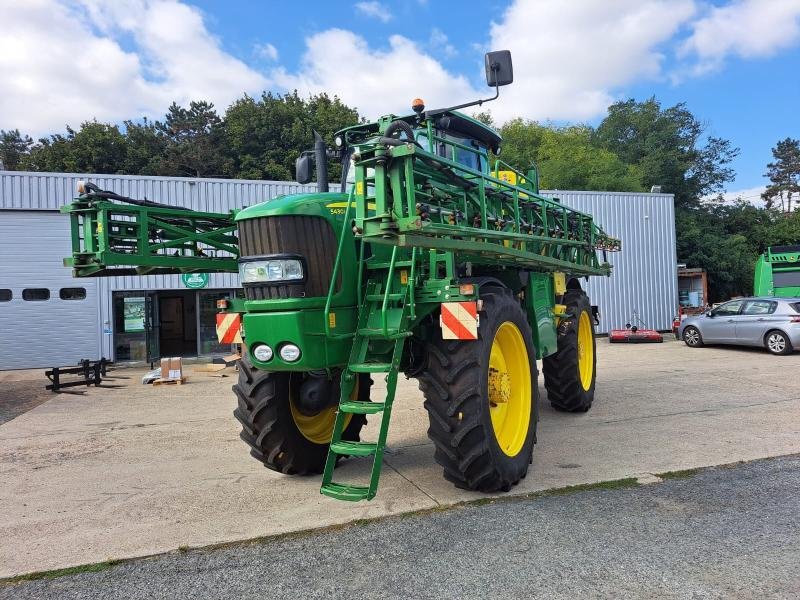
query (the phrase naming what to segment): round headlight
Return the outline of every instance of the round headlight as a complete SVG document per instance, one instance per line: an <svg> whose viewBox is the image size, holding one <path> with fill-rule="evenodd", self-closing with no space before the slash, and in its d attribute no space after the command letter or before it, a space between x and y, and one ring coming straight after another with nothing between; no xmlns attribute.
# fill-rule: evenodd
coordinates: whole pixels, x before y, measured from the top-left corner
<svg viewBox="0 0 800 600"><path fill-rule="evenodd" d="M335 145L338 147L342 147L343 143L343 140L341 136L336 136L334 142L335 140Z"/></svg>
<svg viewBox="0 0 800 600"><path fill-rule="evenodd" d="M299 347L293 344L286 344L281 347L280 351L280 355L282 359L288 362L293 362L297 361L300 357L301 353Z"/></svg>
<svg viewBox="0 0 800 600"><path fill-rule="evenodd" d="M258 344L252 348L252 352L256 359L262 362L268 362L273 356L273 351L268 345L264 344Z"/></svg>

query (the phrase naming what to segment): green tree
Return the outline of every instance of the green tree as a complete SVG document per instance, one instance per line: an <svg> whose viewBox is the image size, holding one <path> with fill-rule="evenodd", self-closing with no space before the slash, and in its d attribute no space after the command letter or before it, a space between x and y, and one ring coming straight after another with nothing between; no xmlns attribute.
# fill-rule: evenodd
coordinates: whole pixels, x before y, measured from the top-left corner
<svg viewBox="0 0 800 600"><path fill-rule="evenodd" d="M129 120L124 122L125 127L126 155L123 166L123 172L129 174L153 175L158 174L160 165L164 157L168 142L167 138L152 121L144 118L140 124Z"/></svg>
<svg viewBox="0 0 800 600"><path fill-rule="evenodd" d="M778 207L785 213L791 213L794 209L795 196L800 195L800 140L788 138L778 142L772 150L774 161L768 163L766 176L771 181L762 197L765 201L767 208Z"/></svg>
<svg viewBox="0 0 800 600"><path fill-rule="evenodd" d="M0 130L0 163L2 163L2 168L9 170L17 170L25 157L30 153L30 150L33 145L33 141L31 137L27 135L22 135L18 129L12 130Z"/></svg>
<svg viewBox="0 0 800 600"><path fill-rule="evenodd" d="M223 150L224 129L223 122L214 108L213 104L205 101L192 101L187 109L173 102L168 111L163 122L156 122L155 129L166 138L166 146L163 155L156 168L156 174L172 176L197 177L231 177L230 161L225 157Z"/></svg>
<svg viewBox="0 0 800 600"><path fill-rule="evenodd" d="M659 184L663 192L675 194L676 208L697 207L701 198L722 191L726 183L733 180L734 172L729 165L739 152L728 140L710 136L702 143L706 127L681 103L666 109L653 97L643 102L638 102L632 99L615 103L609 107L607 116L596 129L593 139L595 144L614 153L625 163L639 168L641 186L646 189Z"/></svg>
<svg viewBox="0 0 800 600"><path fill-rule="evenodd" d="M23 159L22 166L28 170L38 171L123 174L126 155L126 141L124 136L116 125L92 121L84 122L77 131L68 126L66 128L66 135L57 134L40 140Z"/></svg>
<svg viewBox="0 0 800 600"><path fill-rule="evenodd" d="M281 180L292 179L294 175L294 162L301 152L312 147L314 130L318 131L329 143L337 130L358 123L360 119L356 110L345 105L336 97L331 98L325 93L303 100L296 92L284 95L263 94L258 100L245 95L229 107L225 115L225 142L227 155L231 158L234 177L250 179L270 179ZM341 174L340 165L331 162L329 172L331 179L337 179Z"/></svg>
<svg viewBox="0 0 800 600"><path fill-rule="evenodd" d="M547 189L642 191L638 166L625 164L613 152L593 145L593 129L586 125L560 127L517 118L508 122L499 130L504 139L501 158L507 163L521 171L526 171L534 164L538 167L540 178L540 187Z"/></svg>
<svg viewBox="0 0 800 600"><path fill-rule="evenodd" d="M606 149L594 147L591 142L592 128L581 125L555 129L550 127L544 131L537 153L540 172L540 186L545 189L615 191L642 191L640 183L640 174L637 166L624 164L617 155Z"/></svg>

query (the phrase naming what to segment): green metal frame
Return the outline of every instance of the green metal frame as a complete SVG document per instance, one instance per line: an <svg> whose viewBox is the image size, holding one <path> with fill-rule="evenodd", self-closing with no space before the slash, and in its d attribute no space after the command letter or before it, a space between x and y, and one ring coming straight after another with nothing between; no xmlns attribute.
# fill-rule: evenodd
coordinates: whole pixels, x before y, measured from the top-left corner
<svg viewBox="0 0 800 600"><path fill-rule="evenodd" d="M239 251L233 212L226 214L193 211L188 209L144 206L94 199L90 196L77 198L72 204L62 207L61 212L70 215L72 239L72 257L64 259L64 264L74 269L75 276L108 276L132 274L208 272L237 272Z"/></svg>

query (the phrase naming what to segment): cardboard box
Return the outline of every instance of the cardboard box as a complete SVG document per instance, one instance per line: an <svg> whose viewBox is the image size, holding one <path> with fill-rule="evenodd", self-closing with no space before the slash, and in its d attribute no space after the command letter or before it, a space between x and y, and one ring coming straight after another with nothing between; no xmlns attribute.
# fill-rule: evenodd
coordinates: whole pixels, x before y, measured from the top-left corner
<svg viewBox="0 0 800 600"><path fill-rule="evenodd" d="M169 379L170 363L170 358L162 358L160 362L161 372L161 378L165 379Z"/></svg>
<svg viewBox="0 0 800 600"><path fill-rule="evenodd" d="M169 364L168 379L181 379L182 375L182 361L180 357L174 357L169 359ZM163 371L162 376L163 378Z"/></svg>

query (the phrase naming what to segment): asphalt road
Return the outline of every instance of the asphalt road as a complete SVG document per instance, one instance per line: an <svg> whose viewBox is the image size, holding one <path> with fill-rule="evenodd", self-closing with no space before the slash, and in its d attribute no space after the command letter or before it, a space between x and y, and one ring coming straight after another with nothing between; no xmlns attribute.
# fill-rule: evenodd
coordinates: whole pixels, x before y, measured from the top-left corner
<svg viewBox="0 0 800 600"><path fill-rule="evenodd" d="M800 455L704 470L693 476L644 486L586 490L579 492L458 507L439 512L385 519L331 530L206 551L190 551L124 563L99 572L86 572L54 578L0 585L0 598L321 598L344 597L367 598L621 598L800 598Z"/></svg>

